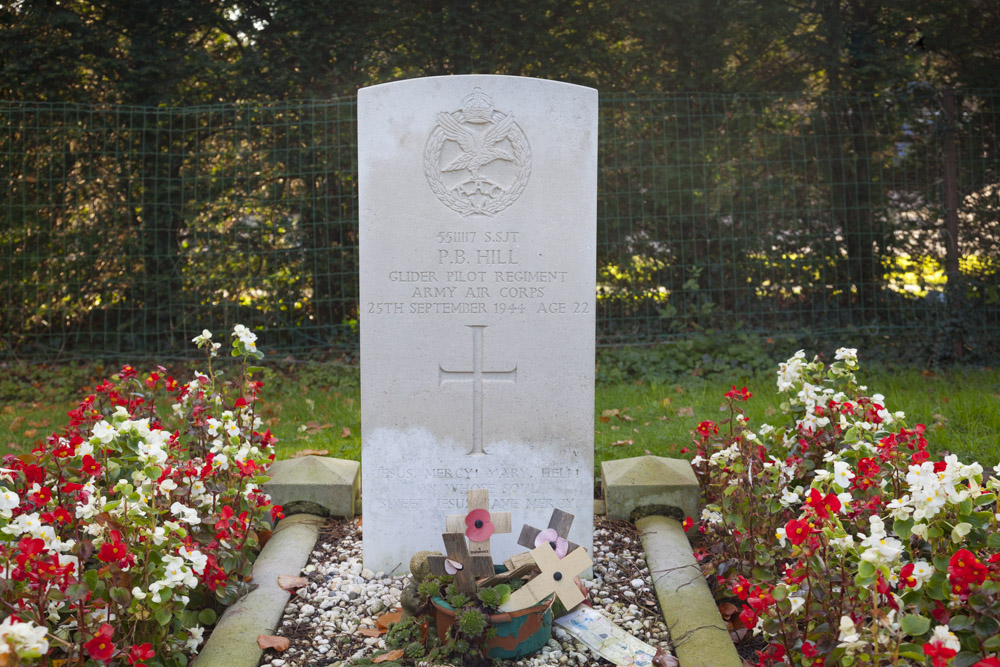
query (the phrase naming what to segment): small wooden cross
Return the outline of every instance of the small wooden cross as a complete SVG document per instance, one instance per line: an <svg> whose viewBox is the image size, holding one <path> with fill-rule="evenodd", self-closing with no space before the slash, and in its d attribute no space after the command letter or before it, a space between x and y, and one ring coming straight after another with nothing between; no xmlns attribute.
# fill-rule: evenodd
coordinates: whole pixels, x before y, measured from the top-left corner
<svg viewBox="0 0 1000 667"><path fill-rule="evenodd" d="M550 518L548 528L554 530L558 536L568 540L569 531L574 519L574 515L568 513L558 509L554 509ZM525 524L518 539L518 544L527 548L532 549L536 548L536 540L541 530ZM568 542L568 553L573 552L580 546L572 542Z"/></svg>
<svg viewBox="0 0 1000 667"><path fill-rule="evenodd" d="M527 608L553 593L569 611L584 600L585 596L579 589L574 580L579 574L592 566L592 561L584 549L575 549L560 560L547 543L533 549L531 553L541 572L512 594L508 602L501 606L500 611L511 612Z"/></svg>
<svg viewBox="0 0 1000 667"><path fill-rule="evenodd" d="M512 533L510 512L489 512L489 491L485 489L472 489L467 492L467 506L470 513L479 509L479 514L488 515L488 520L493 526L492 534ZM489 577L494 574L492 558L490 551L490 540L488 535L485 540L476 541L469 537L469 551L473 559L471 565L473 574L477 577ZM482 518L478 519L473 527L467 524L468 513L464 515L450 515L446 517L446 531L456 533L460 532L469 535L473 528L482 528Z"/></svg>
<svg viewBox="0 0 1000 667"><path fill-rule="evenodd" d="M429 555L427 560L431 573L437 575L453 575L457 589L461 593L475 596L477 592L476 576L471 571L470 563L471 559L463 533L444 533L442 536L446 549L447 556L435 555Z"/></svg>

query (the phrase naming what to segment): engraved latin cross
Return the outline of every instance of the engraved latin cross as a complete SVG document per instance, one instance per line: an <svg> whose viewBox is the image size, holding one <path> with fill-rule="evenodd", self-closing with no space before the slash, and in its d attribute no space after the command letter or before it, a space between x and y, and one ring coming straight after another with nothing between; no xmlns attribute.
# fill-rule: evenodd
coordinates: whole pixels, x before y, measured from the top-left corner
<svg viewBox="0 0 1000 667"><path fill-rule="evenodd" d="M446 383L461 382L471 382L472 386L473 410L473 444L468 454L485 454L483 443L483 384L487 382L516 383L517 366L508 371L487 371L483 369L483 338L486 325L466 325L472 329L473 339L473 358L471 371L459 371L447 370L439 365L439 386Z"/></svg>

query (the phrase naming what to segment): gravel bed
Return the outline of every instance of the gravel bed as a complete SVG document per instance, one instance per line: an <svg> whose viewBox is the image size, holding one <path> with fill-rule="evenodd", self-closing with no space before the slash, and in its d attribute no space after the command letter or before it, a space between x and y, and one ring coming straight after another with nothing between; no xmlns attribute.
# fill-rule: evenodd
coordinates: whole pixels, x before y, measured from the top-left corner
<svg viewBox="0 0 1000 667"><path fill-rule="evenodd" d="M290 647L282 653L266 650L259 665L279 667L316 667L350 665L352 659L369 656L385 645L382 637L365 637L357 632L359 628L376 626L378 616L399 606L399 597L410 576L391 577L363 568L361 529L354 520L331 520L324 526L308 563L301 573L310 581L291 598L276 634L290 639ZM659 611L637 530L629 522L597 520L594 534L594 579L587 582L590 602L622 628L645 641L670 653L668 630ZM533 656L510 663L516 667L540 667L552 665L609 665L613 664L597 657L554 625L553 637L541 651Z"/></svg>

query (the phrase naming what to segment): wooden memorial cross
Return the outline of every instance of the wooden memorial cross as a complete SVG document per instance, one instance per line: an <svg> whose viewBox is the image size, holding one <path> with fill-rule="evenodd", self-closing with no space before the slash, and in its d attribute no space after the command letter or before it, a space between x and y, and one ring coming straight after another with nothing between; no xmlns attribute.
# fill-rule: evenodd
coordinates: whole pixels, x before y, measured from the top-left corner
<svg viewBox="0 0 1000 667"><path fill-rule="evenodd" d="M567 539L571 525L574 519L574 515L568 513L558 509L554 509L550 518L547 530L554 531L557 536L567 540L567 554L573 552L580 546ZM518 539L518 544L529 549L534 549L540 545L536 543L538 537L543 531L525 524ZM550 542L551 547L554 551L556 547L554 542Z"/></svg>
<svg viewBox="0 0 1000 667"><path fill-rule="evenodd" d="M485 489L472 489L467 492L467 505L469 512L464 515L450 515L446 517L446 530L450 533L464 533L469 540L469 551L472 559L471 566L473 575L477 577L491 577L494 573L492 557L490 553L490 537L494 534L512 533L510 512L489 512L489 491Z"/></svg>
<svg viewBox="0 0 1000 667"><path fill-rule="evenodd" d="M585 596L574 581L579 574L592 566L592 561L584 549L576 549L560 559L548 544L543 544L530 552L540 569L540 573L511 595L510 599L499 609L507 613L527 608L553 593L569 611L584 600Z"/></svg>
<svg viewBox="0 0 1000 667"><path fill-rule="evenodd" d="M443 533L442 537L445 544L447 556L435 555L428 556L427 560L431 573L437 575L453 575L457 590L462 593L472 596L477 594L477 585L475 576L471 570L470 563L471 559L463 533Z"/></svg>

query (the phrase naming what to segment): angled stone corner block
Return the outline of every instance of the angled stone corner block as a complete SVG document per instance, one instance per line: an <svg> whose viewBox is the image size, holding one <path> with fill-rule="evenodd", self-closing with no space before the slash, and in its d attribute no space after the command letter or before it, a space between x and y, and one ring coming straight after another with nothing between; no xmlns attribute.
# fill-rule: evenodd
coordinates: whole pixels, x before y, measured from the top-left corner
<svg viewBox="0 0 1000 667"><path fill-rule="evenodd" d="M697 518L699 514L700 491L698 481L689 462L685 460L646 455L632 458L606 461L602 463L602 484L607 518L633 520L639 516L658 514L677 517L682 520L686 516Z"/></svg>
<svg viewBox="0 0 1000 667"><path fill-rule="evenodd" d="M273 502L283 506L286 515L306 513L322 516L354 516L361 490L360 462L329 457L307 456L300 458L281 460L273 463L269 471L271 479L263 485L263 490L271 496Z"/></svg>

